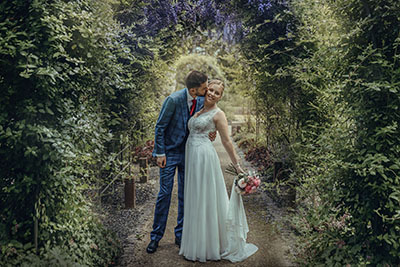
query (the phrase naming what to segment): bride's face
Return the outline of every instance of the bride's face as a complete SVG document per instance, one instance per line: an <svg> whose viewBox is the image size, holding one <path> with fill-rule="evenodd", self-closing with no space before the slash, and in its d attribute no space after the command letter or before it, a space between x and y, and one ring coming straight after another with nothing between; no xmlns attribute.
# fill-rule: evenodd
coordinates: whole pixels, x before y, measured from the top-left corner
<svg viewBox="0 0 400 267"><path fill-rule="evenodd" d="M222 87L216 84L212 84L208 89L206 93L205 101L206 101L213 104L214 103L218 102L222 97L223 92Z"/></svg>

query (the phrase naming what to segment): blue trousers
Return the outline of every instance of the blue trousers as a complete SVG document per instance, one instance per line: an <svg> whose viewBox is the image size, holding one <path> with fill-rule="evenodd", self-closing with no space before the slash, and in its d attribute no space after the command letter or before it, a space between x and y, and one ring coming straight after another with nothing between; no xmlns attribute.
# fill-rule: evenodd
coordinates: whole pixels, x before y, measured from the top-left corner
<svg viewBox="0 0 400 267"><path fill-rule="evenodd" d="M185 153L181 151L182 152L168 152L166 156L166 164L165 168L160 168L160 187L156 203L154 215L153 230L150 235L151 240L159 241L164 236L170 206L172 189L173 189L174 177L177 169L178 171L178 211L177 224L174 230L176 238L181 239L183 227L184 211L184 177L185 157Z"/></svg>

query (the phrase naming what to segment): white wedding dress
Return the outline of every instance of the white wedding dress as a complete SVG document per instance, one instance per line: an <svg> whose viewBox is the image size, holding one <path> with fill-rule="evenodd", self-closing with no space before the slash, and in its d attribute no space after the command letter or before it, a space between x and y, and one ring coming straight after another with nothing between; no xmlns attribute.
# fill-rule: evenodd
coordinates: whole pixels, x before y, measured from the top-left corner
<svg viewBox="0 0 400 267"><path fill-rule="evenodd" d="M188 123L190 133L186 144L185 165L184 200L184 218L183 231L179 255L183 255L188 260L204 262L208 260L215 260L226 259L232 262L242 261L256 252L258 249L255 245L246 243L248 226L241 196L232 188L231 199L229 200L219 159L216 151L208 136L209 132L215 131L215 126L213 118L220 108L215 108L197 117L193 116Z"/></svg>

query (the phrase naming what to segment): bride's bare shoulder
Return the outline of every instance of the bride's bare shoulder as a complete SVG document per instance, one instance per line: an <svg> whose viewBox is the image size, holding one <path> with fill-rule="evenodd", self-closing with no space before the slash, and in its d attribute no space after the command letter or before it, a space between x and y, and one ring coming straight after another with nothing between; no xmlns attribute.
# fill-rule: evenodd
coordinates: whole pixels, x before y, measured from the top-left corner
<svg viewBox="0 0 400 267"><path fill-rule="evenodd" d="M220 109L218 109L218 110L214 116L214 118L213 118L215 122L217 122L226 121L226 117L224 111L223 111Z"/></svg>

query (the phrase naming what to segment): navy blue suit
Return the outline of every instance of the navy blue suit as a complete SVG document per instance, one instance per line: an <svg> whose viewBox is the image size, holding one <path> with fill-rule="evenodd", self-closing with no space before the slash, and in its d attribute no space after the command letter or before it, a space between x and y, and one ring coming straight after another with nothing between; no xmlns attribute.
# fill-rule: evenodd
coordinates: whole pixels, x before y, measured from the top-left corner
<svg viewBox="0 0 400 267"><path fill-rule="evenodd" d="M187 90L186 88L173 93L164 100L155 128L155 143L153 152L153 156L164 154L166 155L166 164L165 168L160 168L160 189L157 198L154 216L153 230L151 233L151 240L159 241L163 236L165 231L171 199L171 195L176 169L178 170L178 212L177 225L175 228L175 236L179 239L181 239L183 224L184 177L185 155L185 146L188 135L187 123L190 117L187 99ZM197 102L195 112L199 111L202 107L204 102L204 97L197 97Z"/></svg>

